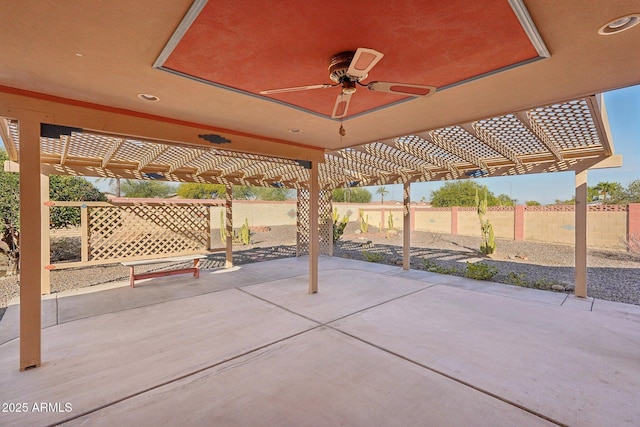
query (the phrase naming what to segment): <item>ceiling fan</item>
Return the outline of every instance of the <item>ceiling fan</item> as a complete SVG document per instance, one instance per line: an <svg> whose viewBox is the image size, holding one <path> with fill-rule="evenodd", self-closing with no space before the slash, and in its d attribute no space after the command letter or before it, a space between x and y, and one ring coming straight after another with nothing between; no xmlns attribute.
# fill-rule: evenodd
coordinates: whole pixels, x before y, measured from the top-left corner
<svg viewBox="0 0 640 427"><path fill-rule="evenodd" d="M328 70L330 79L336 84L319 84L261 91L260 94L265 95L316 89L323 89L341 86L341 92L336 99L331 118L342 118L346 116L352 94L356 92L357 85L365 87L369 90L414 97L418 96L425 97L432 95L437 89L433 86L419 85L415 84L374 81L366 84L360 82L367 78L369 71L385 56L380 52L367 48L359 48L355 51L349 51L338 53L330 58Z"/></svg>

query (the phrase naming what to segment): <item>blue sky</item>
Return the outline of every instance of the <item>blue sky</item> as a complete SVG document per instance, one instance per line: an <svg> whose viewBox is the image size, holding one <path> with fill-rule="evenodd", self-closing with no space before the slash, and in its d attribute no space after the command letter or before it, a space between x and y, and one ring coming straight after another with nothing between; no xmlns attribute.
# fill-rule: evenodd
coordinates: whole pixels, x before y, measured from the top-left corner
<svg viewBox="0 0 640 427"><path fill-rule="evenodd" d="M615 153L623 155L623 167L617 168L588 171L588 185L593 186L602 181L619 182L625 187L629 182L640 178L640 85L609 92L604 95ZM486 185L495 194L506 194L522 203L529 200L535 200L544 204L553 203L557 199L565 200L573 197L575 189L573 172L562 172L531 175L525 175L506 177L495 177L480 179L479 183ZM411 184L411 200L418 201L423 197L429 201L431 192L441 187L444 182L428 182ZM402 185L390 185L385 187L390 191L384 199L402 200ZM376 187L367 187L373 194L373 201L379 200L380 196L375 194Z"/></svg>

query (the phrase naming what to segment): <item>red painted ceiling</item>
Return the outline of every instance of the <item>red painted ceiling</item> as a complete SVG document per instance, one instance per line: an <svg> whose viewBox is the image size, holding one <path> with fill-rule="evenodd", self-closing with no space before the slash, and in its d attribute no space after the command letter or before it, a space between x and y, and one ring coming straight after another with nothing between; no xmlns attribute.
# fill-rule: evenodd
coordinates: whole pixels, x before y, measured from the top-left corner
<svg viewBox="0 0 640 427"><path fill-rule="evenodd" d="M256 94L262 90L291 87L331 82L327 73L328 60L335 53L365 47L381 51L385 56L373 69L364 83L372 81L386 81L429 85L443 87L532 59L538 55L507 1L439 0L406 1L328 0L317 2L302 0L259 1L253 0L217 0L208 2L165 62L162 67L220 85ZM298 107L330 117L339 88L331 88L268 96ZM404 98L396 95L374 92L361 88L353 95L349 111L350 116L389 104Z"/></svg>

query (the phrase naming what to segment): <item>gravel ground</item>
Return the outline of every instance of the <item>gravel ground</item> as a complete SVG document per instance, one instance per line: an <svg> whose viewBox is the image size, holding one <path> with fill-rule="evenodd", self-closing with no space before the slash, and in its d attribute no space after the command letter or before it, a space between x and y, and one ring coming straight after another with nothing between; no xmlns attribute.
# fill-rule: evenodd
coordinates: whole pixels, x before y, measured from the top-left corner
<svg viewBox="0 0 640 427"><path fill-rule="evenodd" d="M572 292L574 277L574 250L572 246L504 240L497 240L497 255L489 259L478 252L481 239L474 237L445 235L425 232L413 232L412 237L411 268L435 271L449 270L449 274L463 275L467 261L482 262L497 267L498 271L492 281L542 288L558 285ZM640 257L617 251L588 250L588 294L595 298L640 305ZM342 238L334 247L334 256L398 265L402 265L402 233L381 233L372 226L367 234L359 234L355 224L349 224ZM295 256L295 228L291 226L277 226L255 232L252 236L252 244L234 246L234 263L238 265ZM120 264L51 271L52 292L128 279L128 269ZM0 320L9 301L20 292L17 277L0 278ZM211 254L201 265L204 270L224 267L224 253ZM148 270L159 270L171 264L149 265Z"/></svg>

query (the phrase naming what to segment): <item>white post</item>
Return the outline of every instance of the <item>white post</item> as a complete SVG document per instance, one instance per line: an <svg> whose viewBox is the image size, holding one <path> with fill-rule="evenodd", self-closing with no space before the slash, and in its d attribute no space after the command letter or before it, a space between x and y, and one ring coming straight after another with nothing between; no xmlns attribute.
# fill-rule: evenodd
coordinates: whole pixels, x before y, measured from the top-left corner
<svg viewBox="0 0 640 427"><path fill-rule="evenodd" d="M21 225L20 240L20 371L41 365L41 292L43 269L41 264L42 256L42 219L40 161L40 123L37 121L19 120L20 147L19 156L20 186L20 221Z"/></svg>
<svg viewBox="0 0 640 427"><path fill-rule="evenodd" d="M309 284L308 293L318 293L318 271L319 249L319 179L318 166L317 162L311 162L309 185L310 198L309 205Z"/></svg>
<svg viewBox="0 0 640 427"><path fill-rule="evenodd" d="M587 170L575 173L575 246L575 296L583 298L587 298L587 214L588 210L587 191Z"/></svg>

